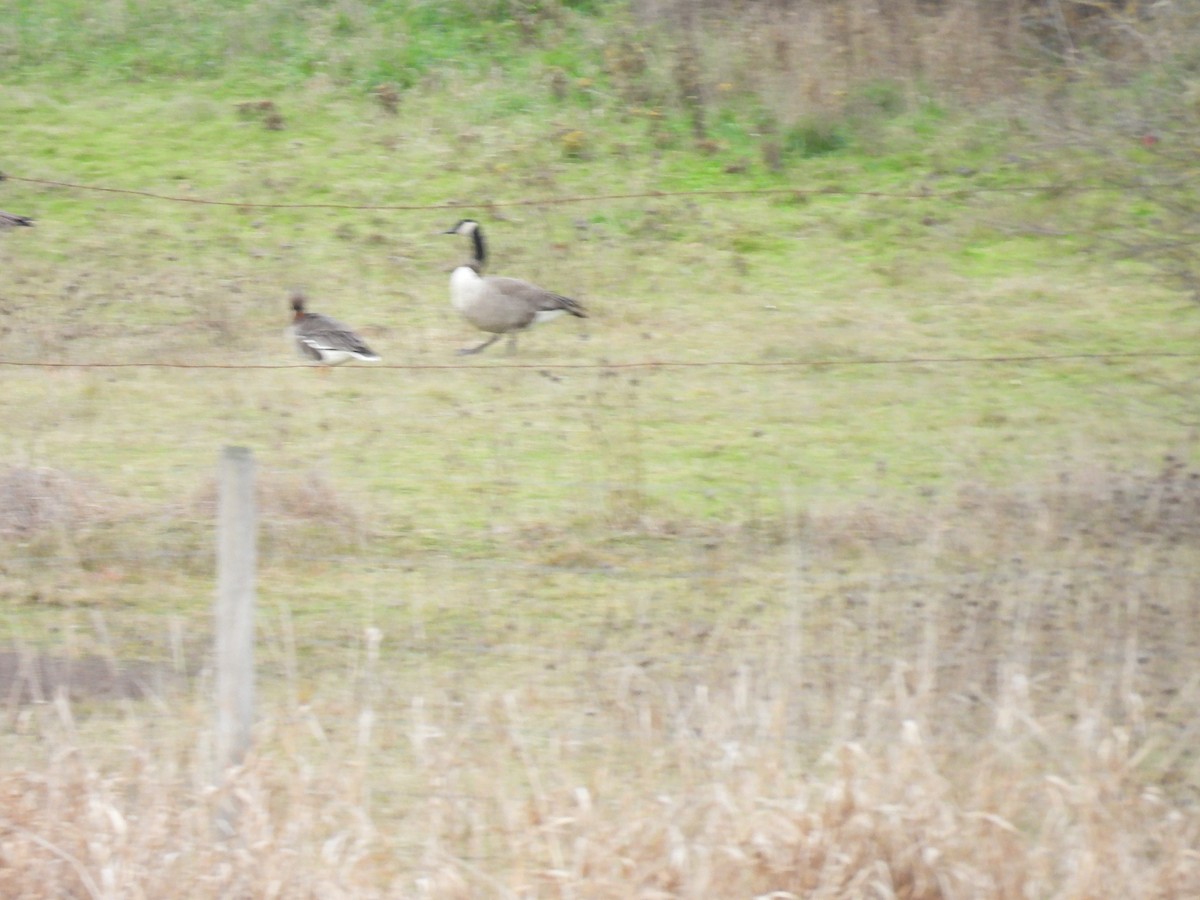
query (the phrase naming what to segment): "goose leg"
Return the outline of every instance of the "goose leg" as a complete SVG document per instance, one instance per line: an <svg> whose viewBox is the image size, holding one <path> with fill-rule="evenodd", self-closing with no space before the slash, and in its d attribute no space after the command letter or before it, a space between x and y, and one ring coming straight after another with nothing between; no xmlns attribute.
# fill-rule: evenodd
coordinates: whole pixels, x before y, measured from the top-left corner
<svg viewBox="0 0 1200 900"><path fill-rule="evenodd" d="M515 332L509 334L509 339L507 343L507 355L515 355L517 347L517 335Z"/></svg>
<svg viewBox="0 0 1200 900"><path fill-rule="evenodd" d="M477 346L466 348L462 348L457 351L457 355L470 355L477 354L493 344L500 339L501 334L496 334L488 340Z"/></svg>

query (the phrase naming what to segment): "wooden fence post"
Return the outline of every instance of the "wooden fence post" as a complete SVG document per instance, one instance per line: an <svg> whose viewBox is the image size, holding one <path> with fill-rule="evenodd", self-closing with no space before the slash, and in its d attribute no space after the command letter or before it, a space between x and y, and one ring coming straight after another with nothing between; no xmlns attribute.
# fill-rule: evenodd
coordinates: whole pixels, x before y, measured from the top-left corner
<svg viewBox="0 0 1200 900"><path fill-rule="evenodd" d="M215 677L216 711L215 749L218 773L241 762L251 742L255 691L254 645L256 592L257 534L253 455L248 448L224 447L219 470L217 538L217 593L215 605Z"/></svg>

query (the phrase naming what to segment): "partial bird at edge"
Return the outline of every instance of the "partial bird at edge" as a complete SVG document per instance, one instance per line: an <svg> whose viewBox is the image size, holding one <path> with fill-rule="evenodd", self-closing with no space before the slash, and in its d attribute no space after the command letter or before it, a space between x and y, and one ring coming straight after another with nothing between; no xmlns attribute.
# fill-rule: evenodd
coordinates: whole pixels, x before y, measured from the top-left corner
<svg viewBox="0 0 1200 900"><path fill-rule="evenodd" d="M17 227L34 227L34 220L28 217L14 214L0 210L0 229L5 229Z"/></svg>

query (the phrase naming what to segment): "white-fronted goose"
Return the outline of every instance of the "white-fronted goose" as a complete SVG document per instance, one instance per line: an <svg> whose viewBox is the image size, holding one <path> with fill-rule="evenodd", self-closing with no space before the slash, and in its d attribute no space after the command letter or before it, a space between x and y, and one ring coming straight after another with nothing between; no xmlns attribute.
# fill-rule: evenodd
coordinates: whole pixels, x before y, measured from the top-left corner
<svg viewBox="0 0 1200 900"><path fill-rule="evenodd" d="M303 293L296 291L291 296L291 306L294 312L293 321L289 332L302 356L324 366L336 366L353 359L365 361L377 361L381 358L369 348L360 336L343 323L323 315L305 312L306 299Z"/></svg>
<svg viewBox="0 0 1200 900"><path fill-rule="evenodd" d="M477 221L465 218L444 233L468 236L472 239L473 259L455 268L450 276L450 291L452 304L469 322L479 329L495 335L479 345L458 350L459 354L474 354L486 349L507 333L510 338L510 350L515 348L517 333L539 323L551 320L565 313L587 319L587 312L578 301L515 278L481 274L486 261L486 250L481 227Z"/></svg>
<svg viewBox="0 0 1200 900"><path fill-rule="evenodd" d="M0 210L0 230L5 230L16 227L34 227L34 222L31 218L10 213Z"/></svg>

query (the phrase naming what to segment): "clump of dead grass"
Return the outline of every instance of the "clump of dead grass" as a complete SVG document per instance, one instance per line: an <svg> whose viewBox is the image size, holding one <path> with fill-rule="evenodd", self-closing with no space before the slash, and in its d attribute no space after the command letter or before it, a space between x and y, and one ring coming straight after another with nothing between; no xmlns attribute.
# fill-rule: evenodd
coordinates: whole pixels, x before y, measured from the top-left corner
<svg viewBox="0 0 1200 900"><path fill-rule="evenodd" d="M259 519L262 552L269 555L277 551L288 555L319 547L328 553L363 542L369 534L366 518L355 503L324 474L315 470L301 472L268 470L258 472L255 479L256 507ZM217 483L215 477L204 482L188 505L185 515L198 521L210 523L215 521L217 506Z"/></svg>
<svg viewBox="0 0 1200 900"><path fill-rule="evenodd" d="M197 766L183 752L177 758L160 758L142 749L133 749L126 764L116 769L95 769L84 756L60 745L51 762L52 770L22 769L0 778L0 847L5 865L0 868L0 891L6 896L79 896L83 897L156 896L230 897L381 896L381 892L357 880L355 869L361 855L361 841L344 840L341 827L323 832L329 843L296 839L313 826L315 812L344 822L343 798L332 804L313 804L302 801L311 782L298 770L282 772L263 762L237 774L221 789L208 789ZM233 803L239 808L239 841L218 840L215 824L223 806Z"/></svg>
<svg viewBox="0 0 1200 900"><path fill-rule="evenodd" d="M91 481L49 466L8 465L0 470L0 537L25 541L48 533L77 531L103 518L112 507L112 500Z"/></svg>

